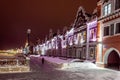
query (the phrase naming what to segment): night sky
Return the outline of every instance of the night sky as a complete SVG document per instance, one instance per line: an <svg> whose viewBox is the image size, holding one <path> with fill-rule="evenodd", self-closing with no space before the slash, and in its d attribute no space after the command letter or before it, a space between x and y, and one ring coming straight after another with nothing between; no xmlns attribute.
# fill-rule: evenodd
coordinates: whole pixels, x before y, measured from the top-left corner
<svg viewBox="0 0 120 80"><path fill-rule="evenodd" d="M77 11L79 6L83 6L86 12L91 13L92 13L96 6L97 2L97 0L0 0L0 49L4 49L19 48L22 46L24 46L26 40L27 34L27 29L30 28L31 30L31 40L34 44L39 36L40 40L44 39L46 35L48 35L50 29L52 28L55 33L59 28L62 32L62 30L64 26L68 26L72 23L74 22Z"/></svg>

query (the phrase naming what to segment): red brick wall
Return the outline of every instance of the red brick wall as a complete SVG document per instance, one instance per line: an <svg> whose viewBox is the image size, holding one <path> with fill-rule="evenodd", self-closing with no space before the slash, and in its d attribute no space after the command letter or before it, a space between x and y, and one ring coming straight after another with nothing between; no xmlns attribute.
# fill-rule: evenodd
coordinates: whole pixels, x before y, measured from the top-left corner
<svg viewBox="0 0 120 80"><path fill-rule="evenodd" d="M97 8L97 17L100 17L101 15L101 5L98 5Z"/></svg>
<svg viewBox="0 0 120 80"><path fill-rule="evenodd" d="M114 36L103 38L103 56L107 50L111 48L114 48L118 50L119 52L120 50L120 35L115 35L117 36Z"/></svg>

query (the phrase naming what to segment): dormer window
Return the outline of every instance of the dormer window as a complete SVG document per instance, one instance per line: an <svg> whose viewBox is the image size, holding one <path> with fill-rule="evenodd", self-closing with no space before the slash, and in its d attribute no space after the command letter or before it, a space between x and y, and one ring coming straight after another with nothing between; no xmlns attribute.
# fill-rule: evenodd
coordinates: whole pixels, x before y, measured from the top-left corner
<svg viewBox="0 0 120 80"><path fill-rule="evenodd" d="M116 0L115 5L115 10L116 10L120 8L120 0Z"/></svg>
<svg viewBox="0 0 120 80"><path fill-rule="evenodd" d="M111 13L111 4L108 4L104 6L103 9L103 15L105 16Z"/></svg>

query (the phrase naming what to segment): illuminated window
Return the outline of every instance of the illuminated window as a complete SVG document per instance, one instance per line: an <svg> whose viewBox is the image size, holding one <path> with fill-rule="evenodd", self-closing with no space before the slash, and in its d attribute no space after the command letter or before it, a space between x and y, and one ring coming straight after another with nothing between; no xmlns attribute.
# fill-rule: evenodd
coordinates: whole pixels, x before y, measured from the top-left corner
<svg viewBox="0 0 120 80"><path fill-rule="evenodd" d="M104 6L103 11L103 15L105 16L111 13L111 4L108 4Z"/></svg>
<svg viewBox="0 0 120 80"><path fill-rule="evenodd" d="M69 44L70 46L73 45L73 36L70 36L69 39Z"/></svg>
<svg viewBox="0 0 120 80"><path fill-rule="evenodd" d="M78 33L78 44L82 43L81 42L81 33Z"/></svg>
<svg viewBox="0 0 120 80"><path fill-rule="evenodd" d="M86 40L86 31L83 31L81 34L81 43L84 43Z"/></svg>
<svg viewBox="0 0 120 80"><path fill-rule="evenodd" d="M83 34L83 39L85 42L86 38L86 31L84 31Z"/></svg>
<svg viewBox="0 0 120 80"><path fill-rule="evenodd" d="M120 23L117 23L116 26L116 32L115 30L116 34L119 33L120 33Z"/></svg>
<svg viewBox="0 0 120 80"><path fill-rule="evenodd" d="M115 5L115 10L116 10L120 8L120 0L116 0Z"/></svg>
<svg viewBox="0 0 120 80"><path fill-rule="evenodd" d="M90 39L93 39L94 37L94 29L91 29L90 32Z"/></svg>
<svg viewBox="0 0 120 80"><path fill-rule="evenodd" d="M78 37L77 36L79 35L75 34L74 37L74 44L78 44Z"/></svg>

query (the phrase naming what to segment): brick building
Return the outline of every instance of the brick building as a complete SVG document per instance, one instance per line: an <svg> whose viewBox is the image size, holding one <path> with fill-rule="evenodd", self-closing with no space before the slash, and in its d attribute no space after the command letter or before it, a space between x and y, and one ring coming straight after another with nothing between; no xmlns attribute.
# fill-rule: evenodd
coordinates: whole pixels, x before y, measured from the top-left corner
<svg viewBox="0 0 120 80"><path fill-rule="evenodd" d="M97 60L96 64L99 66L111 68L116 69L120 69L120 0L99 0L97 4L98 12L98 23L97 30L98 28L97 39L97 43L98 41L97 48L97 57L96 62Z"/></svg>

